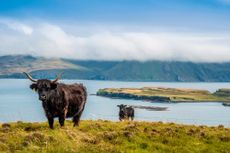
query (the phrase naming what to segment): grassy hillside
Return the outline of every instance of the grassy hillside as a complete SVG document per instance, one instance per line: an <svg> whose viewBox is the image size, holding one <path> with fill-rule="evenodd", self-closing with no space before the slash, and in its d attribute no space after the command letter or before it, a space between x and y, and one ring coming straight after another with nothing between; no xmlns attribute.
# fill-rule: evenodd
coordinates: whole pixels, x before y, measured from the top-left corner
<svg viewBox="0 0 230 153"><path fill-rule="evenodd" d="M74 128L69 121L64 128L61 128L56 125L54 130L50 130L47 125L47 123L22 123L22 122L6 124L2 124L0 130L0 152L9 153L7 152L28 153L35 153L39 152L48 153L125 153L148 153L152 152L157 153L161 153L165 152L170 153L228 153L230 149L230 129L222 126L217 127L195 126L180 125L172 123L164 124L160 122L121 122L99 121L82 121L79 127Z"/></svg>
<svg viewBox="0 0 230 153"><path fill-rule="evenodd" d="M105 78L112 80L123 80L123 79L131 81L133 80L140 81L177 81L181 82L192 81L206 81L204 82L213 81L230 81L230 63L224 63L220 64L216 63L200 63L182 62L178 62L156 61L148 61L144 62L132 61L124 61L120 62L104 73Z"/></svg>
<svg viewBox="0 0 230 153"><path fill-rule="evenodd" d="M71 79L82 79L105 80L111 80L134 81L177 81L181 82L202 81L206 82L215 81L223 82L224 81L230 81L230 63L202 63L180 62L154 61L147 61L143 62L135 61L106 61L84 60L60 59L28 56L18 55L13 56L0 56L0 78L21 78L25 76L20 73L23 71L31 72L36 78L40 78L45 77L51 78L55 77L57 72L64 71L64 78Z"/></svg>
<svg viewBox="0 0 230 153"><path fill-rule="evenodd" d="M74 69L78 70L85 69L81 67L80 66L65 62L59 59L50 58L50 59L39 57L34 57L27 55L29 56L16 55L18 56L1 56L0 59L1 68L0 71L0 75L8 75L25 71L29 71L29 72L33 71L42 70L63 69Z"/></svg>
<svg viewBox="0 0 230 153"><path fill-rule="evenodd" d="M214 93L210 93L209 91L203 90L187 89L173 88L153 87L146 87L142 88L110 88L100 89L97 93L97 95L102 96L114 98L122 98L129 99L144 100L157 101L178 102L230 102L230 89L220 89Z"/></svg>

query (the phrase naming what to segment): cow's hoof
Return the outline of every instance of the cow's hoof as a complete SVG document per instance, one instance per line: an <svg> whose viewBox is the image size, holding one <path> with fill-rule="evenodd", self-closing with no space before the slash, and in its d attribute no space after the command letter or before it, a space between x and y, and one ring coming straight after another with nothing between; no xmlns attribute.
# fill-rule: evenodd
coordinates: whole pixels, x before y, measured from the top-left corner
<svg viewBox="0 0 230 153"><path fill-rule="evenodd" d="M74 124L73 127L78 127L80 125L78 124Z"/></svg>

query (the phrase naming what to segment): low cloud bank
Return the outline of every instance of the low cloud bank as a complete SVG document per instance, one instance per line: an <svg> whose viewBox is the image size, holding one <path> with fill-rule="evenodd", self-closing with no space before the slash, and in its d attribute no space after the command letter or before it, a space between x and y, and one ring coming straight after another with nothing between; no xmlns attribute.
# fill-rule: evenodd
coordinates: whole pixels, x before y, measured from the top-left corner
<svg viewBox="0 0 230 153"><path fill-rule="evenodd" d="M0 55L13 54L30 54L38 56L53 57L60 57L78 59L109 60L137 60L141 61L152 60L182 61L203 62L230 62L230 37L229 33L205 33L179 32L149 31L139 30L133 31L121 30L113 30L109 28L98 29L92 26L87 27L80 27L76 25L76 29L72 28L71 30L66 27L69 27L45 22L33 23L33 24L7 19L0 19ZM79 32L78 28L84 31Z"/></svg>

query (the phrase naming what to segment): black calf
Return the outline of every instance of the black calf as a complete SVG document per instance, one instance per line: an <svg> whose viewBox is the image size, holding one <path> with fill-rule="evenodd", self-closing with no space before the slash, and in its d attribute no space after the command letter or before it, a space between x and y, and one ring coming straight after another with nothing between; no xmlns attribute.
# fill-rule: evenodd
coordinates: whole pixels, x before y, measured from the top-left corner
<svg viewBox="0 0 230 153"><path fill-rule="evenodd" d="M121 104L122 105L116 105L118 106L120 110L119 111L119 119L120 121L125 120L129 120L130 117L132 121L134 118L134 109L130 106L125 105Z"/></svg>

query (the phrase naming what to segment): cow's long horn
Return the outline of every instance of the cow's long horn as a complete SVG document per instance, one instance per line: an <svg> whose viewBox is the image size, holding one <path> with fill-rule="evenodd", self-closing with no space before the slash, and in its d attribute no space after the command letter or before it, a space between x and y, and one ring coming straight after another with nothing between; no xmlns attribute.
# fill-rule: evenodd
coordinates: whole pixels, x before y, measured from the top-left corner
<svg viewBox="0 0 230 153"><path fill-rule="evenodd" d="M23 72L27 77L27 78L33 82L38 82L32 78L31 75L25 72Z"/></svg>
<svg viewBox="0 0 230 153"><path fill-rule="evenodd" d="M64 73L62 72L58 74L55 80L52 81L52 83L56 83L61 77L61 75Z"/></svg>

